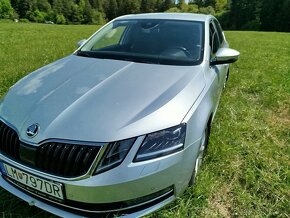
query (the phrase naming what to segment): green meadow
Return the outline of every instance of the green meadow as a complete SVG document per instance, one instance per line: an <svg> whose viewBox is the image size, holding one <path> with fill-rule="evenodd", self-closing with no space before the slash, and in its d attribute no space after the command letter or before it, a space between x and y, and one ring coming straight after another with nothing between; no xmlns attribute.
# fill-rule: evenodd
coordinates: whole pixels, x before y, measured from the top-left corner
<svg viewBox="0 0 290 218"><path fill-rule="evenodd" d="M225 34L232 48L239 50L241 54L239 61L233 64L230 69L230 78L222 96L218 111L213 124L208 151L194 187L188 188L185 193L174 202L149 216L153 218L192 217L290 217L290 33L243 32L226 31ZM99 28L99 26L79 25L54 25L19 23L0 23L0 96L4 95L12 85L30 72L55 60L72 53L76 48L76 43L81 39L87 38ZM27 204L0 188L0 217L55 217L50 214Z"/></svg>

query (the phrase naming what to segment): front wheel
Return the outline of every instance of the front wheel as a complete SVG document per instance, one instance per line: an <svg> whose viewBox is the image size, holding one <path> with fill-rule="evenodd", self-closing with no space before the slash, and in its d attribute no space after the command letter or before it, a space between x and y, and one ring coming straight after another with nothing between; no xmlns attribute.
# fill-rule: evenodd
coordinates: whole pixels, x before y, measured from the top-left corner
<svg viewBox="0 0 290 218"><path fill-rule="evenodd" d="M201 165L206 151L208 146L210 131L210 126L208 125L204 131L202 136L200 145L197 157L195 161L195 164L191 178L189 182L189 186L193 186L195 182L196 177Z"/></svg>

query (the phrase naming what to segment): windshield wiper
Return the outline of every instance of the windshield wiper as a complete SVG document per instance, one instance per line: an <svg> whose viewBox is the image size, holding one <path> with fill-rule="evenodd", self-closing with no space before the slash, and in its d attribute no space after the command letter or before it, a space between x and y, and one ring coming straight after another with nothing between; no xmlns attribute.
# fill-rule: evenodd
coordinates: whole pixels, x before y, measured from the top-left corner
<svg viewBox="0 0 290 218"><path fill-rule="evenodd" d="M94 57L93 53L89 51L84 51L78 50L76 53L77 56L90 57Z"/></svg>
<svg viewBox="0 0 290 218"><path fill-rule="evenodd" d="M154 64L159 64L159 63L157 60L156 62L147 60L145 59L141 59L137 58L139 59L133 58L120 58L120 60L128 61L133 62L139 63Z"/></svg>
<svg viewBox="0 0 290 218"><path fill-rule="evenodd" d="M118 60L122 60L126 61L142 63L153 64L159 64L159 61L157 60L151 60L150 58L138 57L133 57L130 55L117 53L115 52L99 52L93 51L95 52L89 51L82 51L80 50L76 52L76 55L79 56L92 58L111 59Z"/></svg>
<svg viewBox="0 0 290 218"><path fill-rule="evenodd" d="M100 51L82 51L80 50L76 52L76 56L81 56L91 58L103 59L107 59L120 60L133 62L138 63L154 64L165 65L173 65L190 66L195 64L195 60L184 60L173 58L162 58L161 56L157 57L144 56L136 54L130 54L108 51L110 52Z"/></svg>

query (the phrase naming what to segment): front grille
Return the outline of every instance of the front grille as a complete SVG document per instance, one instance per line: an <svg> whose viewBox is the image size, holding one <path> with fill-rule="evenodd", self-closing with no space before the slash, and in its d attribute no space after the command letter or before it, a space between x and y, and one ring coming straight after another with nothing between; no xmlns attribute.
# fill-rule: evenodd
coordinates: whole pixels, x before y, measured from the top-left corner
<svg viewBox="0 0 290 218"><path fill-rule="evenodd" d="M99 151L100 150L100 146L89 146L69 144L59 143L46 143L37 148L36 153L36 159L35 163L36 167L40 169L45 172L67 177L73 177L80 176L84 174L88 171Z"/></svg>
<svg viewBox="0 0 290 218"><path fill-rule="evenodd" d="M6 155L13 158L14 159L18 160L20 158L19 155L19 145L20 145L18 136L16 132L12 129L2 122L0 120L0 152L1 152Z"/></svg>
<svg viewBox="0 0 290 218"><path fill-rule="evenodd" d="M93 162L97 156L101 147L102 146L91 146L83 144L70 144L54 142L45 143L37 147L26 144L20 142L17 133L11 128L1 121L0 122L0 152L5 155L23 164L34 168L46 173L53 174L58 176L67 177L77 177L85 174L90 168Z"/></svg>

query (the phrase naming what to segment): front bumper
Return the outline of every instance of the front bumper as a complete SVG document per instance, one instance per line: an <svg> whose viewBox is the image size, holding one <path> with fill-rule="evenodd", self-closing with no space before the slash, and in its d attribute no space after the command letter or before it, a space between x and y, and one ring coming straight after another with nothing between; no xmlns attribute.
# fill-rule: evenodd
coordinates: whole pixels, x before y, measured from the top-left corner
<svg viewBox="0 0 290 218"><path fill-rule="evenodd" d="M102 215L114 215L130 217L138 217L149 213L165 205L174 200L177 196L183 192L186 187L191 176L191 172L194 160L193 156L197 151L199 141L187 147L182 151L163 157L157 159L134 163L132 161L139 147L143 140L143 137L139 137L133 146L122 164L117 167L106 172L83 179L77 180L68 180L55 177L27 167L11 160L0 154L0 160L19 168L34 175L60 183L64 184L66 197L65 202L61 203L46 199L24 190L20 188L0 177L0 183L3 188L32 205L36 206L56 215L63 217L71 216L70 217Z"/></svg>
<svg viewBox="0 0 290 218"><path fill-rule="evenodd" d="M30 195L16 188L1 177L0 178L0 183L3 188L14 195L23 200L27 202L31 206L35 206L60 217L70 217L72 218L85 217L96 216L101 218L102 214L107 218L109 214L107 213L92 214L86 213L75 208L62 207L59 205L52 204L48 202L45 202L43 199L41 200ZM120 216L120 217L124 217L131 218L140 217L150 213L156 210L173 201L175 199L174 195L169 197L156 204L145 207L144 208L134 212L125 214Z"/></svg>

